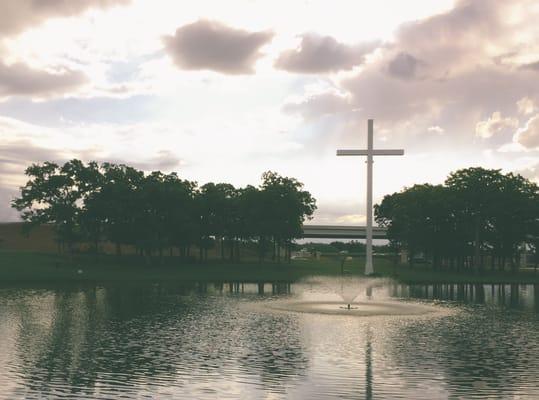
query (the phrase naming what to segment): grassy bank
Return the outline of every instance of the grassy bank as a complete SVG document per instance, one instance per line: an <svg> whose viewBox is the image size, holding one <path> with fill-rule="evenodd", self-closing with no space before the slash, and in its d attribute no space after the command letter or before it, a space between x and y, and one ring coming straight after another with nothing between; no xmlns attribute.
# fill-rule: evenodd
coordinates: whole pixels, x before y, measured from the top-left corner
<svg viewBox="0 0 539 400"><path fill-rule="evenodd" d="M341 274L340 258L301 261L297 260L290 263L260 263L254 260L247 260L237 263L210 261L202 264L195 262L180 263L176 258L165 258L163 265L147 265L138 257L127 257L79 255L71 259L61 256L50 254L15 251L0 251L0 283L8 284L12 282L95 282L122 281L146 281L150 282L179 280L188 281L236 281L249 282L294 281L313 275L324 275L333 276ZM389 277L405 283L539 283L539 275L531 271L521 271L515 274L508 272L486 272L482 274L433 270L425 266L411 268L407 266L396 266L391 262L383 258L375 258L375 269L378 276ZM345 271L350 274L361 275L363 271L363 259L356 258L345 263Z"/></svg>
<svg viewBox="0 0 539 400"><path fill-rule="evenodd" d="M152 281L175 280L206 281L242 281L246 282L295 281L304 277L316 275L337 275L341 273L340 261L334 259L319 261L298 261L277 263L269 262L261 263L255 260L245 260L240 263L234 263L218 260L213 260L203 263L195 262L181 262L176 258L165 257L162 265L156 258L152 265L147 265L141 258L133 256L118 257L114 256L106 256L78 255L71 259L53 254L11 251L0 251L0 282L13 282L30 281L41 282L64 281ZM359 264L347 268L355 274L360 274Z"/></svg>
<svg viewBox="0 0 539 400"><path fill-rule="evenodd" d="M390 263L387 262L383 263L375 263L375 269L377 273L383 276L390 277L404 283L471 283L497 284L504 283L510 284L511 283L539 283L539 273L534 273L533 269L521 270L515 273L508 271L494 271L486 270L481 273L464 271L433 270L430 266L424 265L411 267L403 265L395 266Z"/></svg>

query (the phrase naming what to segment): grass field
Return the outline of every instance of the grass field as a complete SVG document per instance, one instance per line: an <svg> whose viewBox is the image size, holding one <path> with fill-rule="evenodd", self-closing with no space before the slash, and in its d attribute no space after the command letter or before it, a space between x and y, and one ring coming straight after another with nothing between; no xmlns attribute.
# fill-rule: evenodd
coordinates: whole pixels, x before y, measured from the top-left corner
<svg viewBox="0 0 539 400"><path fill-rule="evenodd" d="M259 282L264 281L294 281L304 277L316 275L341 275L341 260L339 256L307 261L294 260L291 264L285 263L260 263L256 260L246 258L240 263L223 262L214 260L201 264L196 262L179 262L178 258L165 257L165 265L146 266L142 259L133 255L128 255L119 258L111 254L114 250L111 244L104 245L102 250L110 254L97 257L90 255L78 255L71 259L56 254L57 246L54 241L54 235L51 226L42 226L33 231L29 237L22 234L22 223L1 223L0 228L0 282L106 281L133 281L198 280ZM486 271L482 274L463 272L433 270L427 266L423 265L412 268L405 265L395 265L387 259L378 256L375 260L375 270L379 276L390 277L405 283L539 283L539 276L531 270L515 273ZM352 261L346 261L345 268L349 274L359 275L363 273L364 259L355 256ZM219 249L214 248L209 257L218 258ZM123 249L128 254L130 249Z"/></svg>
<svg viewBox="0 0 539 400"><path fill-rule="evenodd" d="M147 265L138 257L127 257L79 255L71 259L53 254L0 250L0 283L6 284L18 282L95 282L118 281L215 281L262 282L295 281L308 276L324 275L333 276L341 274L341 264L338 258L317 260L293 261L289 263L260 263L256 261L245 261L238 263L211 261L202 264L196 262L182 263L176 258L165 258L164 265ZM375 258L376 275L395 279L404 283L539 283L539 275L531 271L524 271L514 274L509 272L461 273L445 271L434 271L427 267L412 267L396 265L384 258ZM345 272L354 275L363 275L363 259L355 258L345 263Z"/></svg>

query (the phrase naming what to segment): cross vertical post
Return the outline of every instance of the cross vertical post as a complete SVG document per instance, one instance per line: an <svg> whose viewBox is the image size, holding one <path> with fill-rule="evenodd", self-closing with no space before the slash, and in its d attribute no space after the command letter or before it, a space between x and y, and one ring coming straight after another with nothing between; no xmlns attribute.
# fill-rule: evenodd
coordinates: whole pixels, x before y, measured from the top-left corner
<svg viewBox="0 0 539 400"><path fill-rule="evenodd" d="M367 223L366 232L366 257L365 274L369 275L373 273L372 250L372 232L373 218L372 211L373 206L372 204L373 176L372 178L373 170L373 120L369 118L368 123L367 158L367 183L366 216Z"/></svg>
<svg viewBox="0 0 539 400"><path fill-rule="evenodd" d="M370 275L374 273L373 262L372 242L373 230L373 207L372 203L373 191L373 156L389 155L397 156L404 155L404 150L400 149L392 149L374 150L373 141L373 119L368 119L367 150L337 150L337 156L367 156L367 184L366 219L367 224L366 231L366 255L365 274Z"/></svg>

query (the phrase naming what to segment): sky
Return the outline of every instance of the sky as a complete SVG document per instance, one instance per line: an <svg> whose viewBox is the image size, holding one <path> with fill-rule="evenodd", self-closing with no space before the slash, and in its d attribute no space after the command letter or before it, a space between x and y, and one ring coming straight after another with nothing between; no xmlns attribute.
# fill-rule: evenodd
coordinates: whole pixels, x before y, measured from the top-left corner
<svg viewBox="0 0 539 400"><path fill-rule="evenodd" d="M365 163L360 157L335 157L336 148L365 148L367 119L375 119L375 148L405 148L405 157L378 157L374 165L374 200L417 183L442 183L450 171L475 165L518 173L539 183L539 0L444 0L386 0L368 1L346 0L226 0L3 0L0 16L0 221L14 221L19 217L9 204L25 181L24 170L29 164L47 161L63 162L71 158L126 163L144 170L177 171L182 178L199 182L228 182L238 186L257 185L263 172L269 170L299 179L317 200L318 207L312 224L361 224L365 222Z"/></svg>

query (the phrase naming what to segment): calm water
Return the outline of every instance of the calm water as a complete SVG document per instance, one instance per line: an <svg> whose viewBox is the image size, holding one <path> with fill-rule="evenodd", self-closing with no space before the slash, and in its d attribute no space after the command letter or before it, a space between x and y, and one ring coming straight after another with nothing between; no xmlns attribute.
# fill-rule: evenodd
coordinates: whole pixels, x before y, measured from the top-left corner
<svg viewBox="0 0 539 400"><path fill-rule="evenodd" d="M389 317L358 318L342 316L293 313L270 311L267 306L274 300L324 298L336 300L339 284L318 279L303 283L287 284L202 283L154 285L112 285L40 288L1 288L0 296L0 398L240 398L255 399L306 398L392 398L428 399L443 398L539 398L539 285L473 285L409 286L379 281L374 289L359 288L359 299L395 297L402 301L418 300L456 310L450 315L415 318Z"/></svg>

